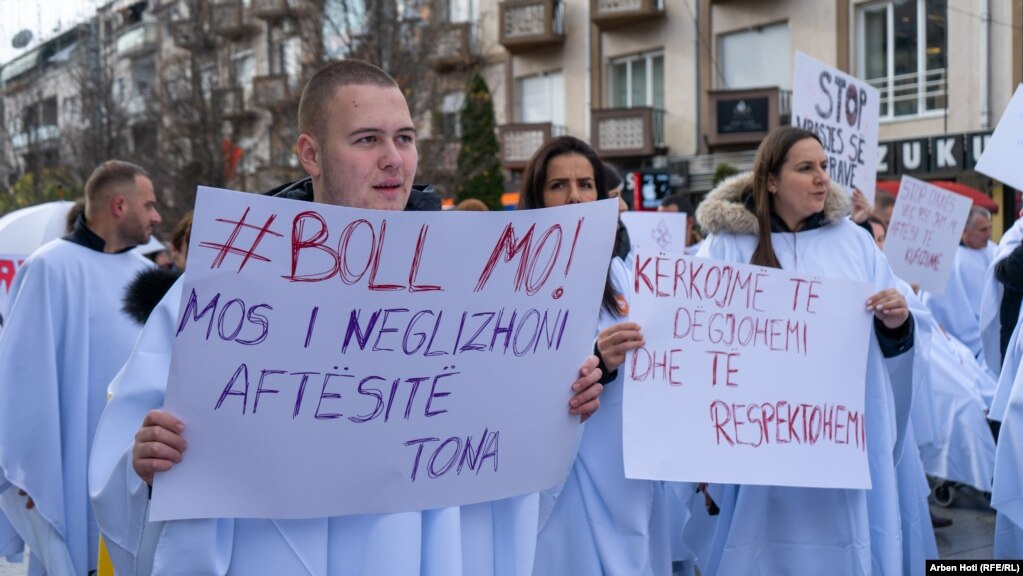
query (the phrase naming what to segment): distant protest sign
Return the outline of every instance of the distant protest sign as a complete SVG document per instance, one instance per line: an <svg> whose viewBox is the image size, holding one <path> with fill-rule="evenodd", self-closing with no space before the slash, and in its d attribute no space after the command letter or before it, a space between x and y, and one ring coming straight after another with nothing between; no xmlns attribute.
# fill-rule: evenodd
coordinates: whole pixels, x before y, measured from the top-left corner
<svg viewBox="0 0 1023 576"><path fill-rule="evenodd" d="M1023 83L1017 88L1006 110L997 125L993 134L975 168L979 172L1009 185L1018 190L1023 190L1023 169L1020 164L1023 157Z"/></svg>
<svg viewBox="0 0 1023 576"><path fill-rule="evenodd" d="M501 213L396 212L361 210L199 188L165 407L184 421L189 446L182 463L156 477L150 516L154 520L214 517L304 518L363 513L386 513L451 506L503 498L548 488L563 480L574 455L580 420L568 414L570 386L591 349L617 218L615 199L554 209Z"/></svg>
<svg viewBox="0 0 1023 576"><path fill-rule="evenodd" d="M23 263L26 257L25 255L0 255L0 314L6 315L7 308L11 290L16 273Z"/></svg>
<svg viewBox="0 0 1023 576"><path fill-rule="evenodd" d="M875 195L880 103L880 92L861 79L851 76L797 51L796 56L792 102L792 125L806 129L818 135L828 156L829 172L832 181L850 192L854 188L860 189L872 204Z"/></svg>
<svg viewBox="0 0 1023 576"><path fill-rule="evenodd" d="M628 232L631 246L634 250L645 250L649 252L684 253L686 246L686 214L677 212L637 212L630 211L622 214L621 219Z"/></svg>
<svg viewBox="0 0 1023 576"><path fill-rule="evenodd" d="M903 176L886 236L884 251L894 272L902 279L936 295L944 292L972 203L971 199L908 176Z"/></svg>
<svg viewBox="0 0 1023 576"><path fill-rule="evenodd" d="M643 327L645 345L627 357L624 402L624 456L626 477L661 480L861 489L870 487L867 457L864 378L872 315L864 307L865 300L876 291L871 284L801 275L781 270L679 256L667 257L637 252L629 318Z"/></svg>

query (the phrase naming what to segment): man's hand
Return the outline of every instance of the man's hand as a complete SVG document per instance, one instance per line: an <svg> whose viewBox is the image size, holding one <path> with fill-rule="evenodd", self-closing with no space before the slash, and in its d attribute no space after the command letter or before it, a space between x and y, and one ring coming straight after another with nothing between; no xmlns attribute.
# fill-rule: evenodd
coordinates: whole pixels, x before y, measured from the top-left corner
<svg viewBox="0 0 1023 576"><path fill-rule="evenodd" d="M624 361L627 352L642 347L644 343L640 325L633 322L622 322L613 325L601 331L597 338L597 349L606 368L613 373Z"/></svg>
<svg viewBox="0 0 1023 576"><path fill-rule="evenodd" d="M909 318L909 310L904 297L901 293L894 289L885 289L875 294L868 299L866 305L868 310L872 311L877 319L879 319L887 329L896 329L903 325Z"/></svg>
<svg viewBox="0 0 1023 576"><path fill-rule="evenodd" d="M580 376L572 385L573 395L570 401L570 414L580 416L580 422L584 422L599 409L599 397L603 390L603 386L599 382L601 375L601 370L597 368L599 362L596 356L590 355L579 369Z"/></svg>
<svg viewBox="0 0 1023 576"><path fill-rule="evenodd" d="M33 509L35 507L33 499L23 490L19 489L18 494L22 496L26 496L26 501L25 508L29 510Z"/></svg>
<svg viewBox="0 0 1023 576"><path fill-rule="evenodd" d="M135 473L151 487L155 473L169 470L173 465L180 462L187 447L187 443L181 435L184 430L184 424L171 414L158 410L149 411L136 435L132 455L132 463Z"/></svg>

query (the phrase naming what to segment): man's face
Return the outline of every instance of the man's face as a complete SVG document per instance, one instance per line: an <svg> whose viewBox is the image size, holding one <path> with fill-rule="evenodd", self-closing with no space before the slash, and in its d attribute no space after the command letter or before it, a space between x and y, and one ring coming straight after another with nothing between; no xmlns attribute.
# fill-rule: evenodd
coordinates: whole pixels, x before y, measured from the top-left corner
<svg viewBox="0 0 1023 576"><path fill-rule="evenodd" d="M118 228L122 240L129 245L140 245L148 242L155 226L161 223L162 219L157 209L154 187L150 179L140 175L135 177L134 185L125 185L126 189L123 194L125 201L125 211Z"/></svg>
<svg viewBox="0 0 1023 576"><path fill-rule="evenodd" d="M972 249L981 249L986 247L991 237L991 219L982 215L977 215L968 225L964 231L962 238L963 244Z"/></svg>
<svg viewBox="0 0 1023 576"><path fill-rule="evenodd" d="M307 155L303 155L303 164L313 178L315 201L350 207L386 210L403 210L408 200L418 164L414 125L405 99L399 88L368 85L346 85L337 90L325 114L322 142L315 142L317 160L311 165L307 164Z"/></svg>

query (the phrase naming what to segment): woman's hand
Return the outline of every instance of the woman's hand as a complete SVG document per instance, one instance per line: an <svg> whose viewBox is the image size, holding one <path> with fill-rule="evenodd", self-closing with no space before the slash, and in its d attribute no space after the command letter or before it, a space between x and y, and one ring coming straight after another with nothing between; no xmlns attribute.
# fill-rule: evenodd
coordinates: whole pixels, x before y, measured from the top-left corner
<svg viewBox="0 0 1023 576"><path fill-rule="evenodd" d="M623 322L612 325L599 333L597 340L597 349L605 366L610 373L616 370L624 361L627 352L642 347L644 343L639 324L631 322Z"/></svg>
<svg viewBox="0 0 1023 576"><path fill-rule="evenodd" d="M866 305L867 309L873 312L876 318L880 320L887 329L896 329L903 325L909 318L909 310L904 297L901 293L894 289L885 289L868 298Z"/></svg>
<svg viewBox="0 0 1023 576"><path fill-rule="evenodd" d="M851 218L856 224L861 224L869 218L872 212L872 207L868 202L866 197L858 188L854 188L851 196L852 202Z"/></svg>

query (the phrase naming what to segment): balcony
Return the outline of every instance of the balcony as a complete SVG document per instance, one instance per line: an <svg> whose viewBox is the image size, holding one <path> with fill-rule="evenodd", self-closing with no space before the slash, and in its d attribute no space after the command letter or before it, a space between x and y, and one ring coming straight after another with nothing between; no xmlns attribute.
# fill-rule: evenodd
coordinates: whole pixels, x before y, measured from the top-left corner
<svg viewBox="0 0 1023 576"><path fill-rule="evenodd" d="M516 53L537 48L562 44L564 40L564 26L565 8L562 0L509 0L500 3L500 42L509 53Z"/></svg>
<svg viewBox="0 0 1023 576"><path fill-rule="evenodd" d="M170 22L170 30L175 43L180 48L188 50L203 50L212 48L212 43L202 20L197 21L192 19L183 19L181 20L175 20Z"/></svg>
<svg viewBox="0 0 1023 576"><path fill-rule="evenodd" d="M664 18L664 0L590 0L590 5L593 23L602 29L606 30L635 23Z"/></svg>
<svg viewBox="0 0 1023 576"><path fill-rule="evenodd" d="M116 41L116 52L118 56L130 58L140 57L154 52L158 46L158 29L156 23L141 23L136 26L126 31L119 36Z"/></svg>
<svg viewBox="0 0 1023 576"><path fill-rule="evenodd" d="M592 110L591 116L591 130L593 147L600 157L619 158L646 157L665 153L667 148L664 142L664 111L649 107Z"/></svg>
<svg viewBox="0 0 1023 576"><path fill-rule="evenodd" d="M249 110L246 105L245 90L241 87L232 87L228 88L221 88L216 90L216 98L222 119L230 121L244 121L254 118L256 114L253 110Z"/></svg>
<svg viewBox="0 0 1023 576"><path fill-rule="evenodd" d="M228 39L238 39L259 32L260 27L252 21L250 12L243 2L235 0L236 1L221 2L212 5L212 26L213 32Z"/></svg>
<svg viewBox="0 0 1023 576"><path fill-rule="evenodd" d="M264 109L273 110L296 104L301 94L297 87L292 86L292 82L286 74L275 74L264 76L257 76L253 78L253 93L256 106Z"/></svg>
<svg viewBox="0 0 1023 576"><path fill-rule="evenodd" d="M476 25L468 22L448 23L440 26L435 38L432 62L435 69L439 72L443 72L471 65L478 56L478 45Z"/></svg>
<svg viewBox="0 0 1023 576"><path fill-rule="evenodd" d="M286 18L300 15L302 11L302 4L303 0L251 0L250 7L253 17L272 22L278 21Z"/></svg>
<svg viewBox="0 0 1023 576"><path fill-rule="evenodd" d="M503 168L513 170L524 169L537 150L555 137L563 135L565 131L564 126L555 125L547 123L513 124L504 125L499 127L501 146L501 160Z"/></svg>
<svg viewBox="0 0 1023 576"><path fill-rule="evenodd" d="M789 124L791 116L791 91L782 90L777 87L708 91L708 109L709 119L705 142L711 148L736 145L758 145L768 133L779 126Z"/></svg>

